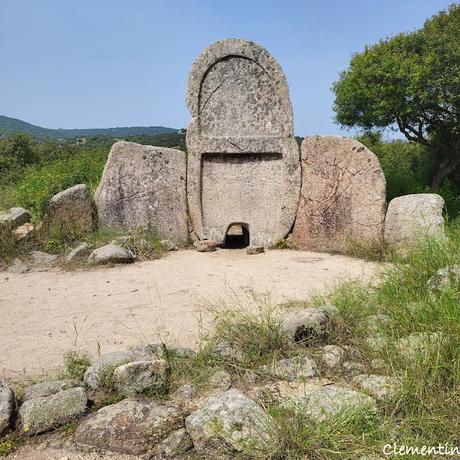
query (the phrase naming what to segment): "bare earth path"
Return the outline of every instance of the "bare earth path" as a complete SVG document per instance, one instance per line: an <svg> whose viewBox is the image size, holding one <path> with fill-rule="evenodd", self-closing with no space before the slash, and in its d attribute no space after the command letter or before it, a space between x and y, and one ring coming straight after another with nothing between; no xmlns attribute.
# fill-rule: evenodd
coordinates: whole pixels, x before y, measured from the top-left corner
<svg viewBox="0 0 460 460"><path fill-rule="evenodd" d="M344 280L357 278L366 279L377 273L378 265L349 257L288 250L273 250L260 255L248 255L242 250L222 250L212 253L202 253L188 250L171 253L159 260L109 268L68 272L63 271L31 272L21 275L0 273L0 377L18 381L26 375L52 374L61 368L63 354L74 347L95 354L125 348L129 345L156 342L160 339L172 344L193 347L197 341L200 329L200 304L222 297L244 294L251 290L270 294L274 302L302 299L330 288Z"/></svg>

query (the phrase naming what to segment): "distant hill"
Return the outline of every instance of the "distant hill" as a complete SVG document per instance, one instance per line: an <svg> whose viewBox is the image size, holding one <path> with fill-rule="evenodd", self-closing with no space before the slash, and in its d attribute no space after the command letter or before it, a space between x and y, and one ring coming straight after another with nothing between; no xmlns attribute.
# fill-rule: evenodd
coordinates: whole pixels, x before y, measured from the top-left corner
<svg viewBox="0 0 460 460"><path fill-rule="evenodd" d="M159 126L139 127L94 128L88 129L50 129L30 124L21 120L0 115L0 136L21 133L25 133L33 137L40 138L65 139L79 138L97 136L119 137L147 135L155 135L167 133L177 133L177 129Z"/></svg>

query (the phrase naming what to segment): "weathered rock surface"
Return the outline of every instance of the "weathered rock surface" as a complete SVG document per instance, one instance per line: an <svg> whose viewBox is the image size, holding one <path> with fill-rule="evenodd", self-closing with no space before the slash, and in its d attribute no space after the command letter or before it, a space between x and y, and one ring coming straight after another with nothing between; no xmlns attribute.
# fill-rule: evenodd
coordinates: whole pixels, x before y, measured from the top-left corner
<svg viewBox="0 0 460 460"><path fill-rule="evenodd" d="M15 228L29 222L32 215L26 209L19 207L13 207L7 212L0 213L0 225L4 224L9 225L14 228Z"/></svg>
<svg viewBox="0 0 460 460"><path fill-rule="evenodd" d="M160 241L160 243L164 250L169 252L170 251L175 251L178 249L176 245L171 241L167 239L164 239Z"/></svg>
<svg viewBox="0 0 460 460"><path fill-rule="evenodd" d="M118 403L104 407L83 420L78 427L75 434L75 440L79 443L115 452L140 455L152 452L155 446L181 427L183 420L180 413L177 409L149 400L136 400L126 399Z"/></svg>
<svg viewBox="0 0 460 460"><path fill-rule="evenodd" d="M379 400L382 400L394 397L396 393L398 382L397 378L385 376L371 374L369 375L365 374L361 374L356 376L352 379L355 384L359 386L361 390L373 397Z"/></svg>
<svg viewBox="0 0 460 460"><path fill-rule="evenodd" d="M42 433L59 427L76 419L86 412L88 402L86 394L83 388L78 387L65 390L46 397L42 397L28 400L24 402L19 411L23 432L29 436Z"/></svg>
<svg viewBox="0 0 460 460"><path fill-rule="evenodd" d="M179 386L173 394L173 397L176 399L188 400L192 399L197 395L197 391L195 387L191 384L182 384L184 385Z"/></svg>
<svg viewBox="0 0 460 460"><path fill-rule="evenodd" d="M305 383L296 387L284 388L281 392L281 398L284 400L283 405L301 411L316 421L322 421L331 416L335 416L348 410L359 409L368 410L373 413L377 410L375 401L370 397L362 393L349 388L336 385L327 385L323 386L315 383Z"/></svg>
<svg viewBox="0 0 460 460"><path fill-rule="evenodd" d="M344 355L344 351L342 347L334 345L325 345L322 350L322 359L326 366L330 368L335 368L340 364L342 360Z"/></svg>
<svg viewBox="0 0 460 460"><path fill-rule="evenodd" d="M97 358L93 363L86 371L84 377L84 381L85 385L94 390L98 389L102 379L106 376L107 372L113 372L117 367L127 363L135 361L140 359L140 353L119 351L120 352L112 352L104 354Z"/></svg>
<svg viewBox="0 0 460 460"><path fill-rule="evenodd" d="M59 392L65 390L78 386L78 383L70 379L63 379L61 380L57 380L49 381L38 383L26 388L24 396L25 401L32 399L43 397L46 397Z"/></svg>
<svg viewBox="0 0 460 460"><path fill-rule="evenodd" d="M187 104L192 116L187 132L188 168L187 188L190 215L194 231L199 239L214 239L219 245L224 242L227 231L232 224L239 223L250 229L250 244L268 246L285 237L289 231L294 220L300 191L300 173L299 150L293 134L293 117L286 79L280 66L266 50L250 41L238 39L230 39L217 42L205 49L192 66L188 81Z"/></svg>
<svg viewBox="0 0 460 460"><path fill-rule="evenodd" d="M57 261L58 257L59 256L55 254L51 254L40 251L33 251L29 254L36 265L44 267L52 265L53 263Z"/></svg>
<svg viewBox="0 0 460 460"><path fill-rule="evenodd" d="M272 363L271 365L265 365L261 366L261 370L270 374L283 380L308 379L315 377L318 373L318 369L314 360L306 356L300 356L292 358L286 359L281 359Z"/></svg>
<svg viewBox="0 0 460 460"><path fill-rule="evenodd" d="M395 198L389 203L385 221L385 241L389 246L402 253L405 253L407 249L415 244L422 238L428 235L440 237L444 237L444 221L442 213L444 206L444 201L442 197L436 194L411 194Z"/></svg>
<svg viewBox="0 0 460 460"><path fill-rule="evenodd" d="M217 244L215 240L209 240L205 239L205 240L196 241L194 245L197 251L200 252L212 252L216 250Z"/></svg>
<svg viewBox="0 0 460 460"><path fill-rule="evenodd" d="M406 337L400 338L396 343L396 348L402 357L408 360L411 360L417 357L427 358L436 353L443 347L444 337L442 333L434 332L435 333L424 332L422 333L414 333Z"/></svg>
<svg viewBox="0 0 460 460"><path fill-rule="evenodd" d="M283 319L282 330L283 334L290 339L297 341L308 340L324 334L328 323L328 315L320 308L307 307L303 309L288 312Z"/></svg>
<svg viewBox="0 0 460 460"><path fill-rule="evenodd" d="M265 252L265 250L263 246L250 246L246 249L246 253L249 255L253 255L260 254Z"/></svg>
<svg viewBox="0 0 460 460"><path fill-rule="evenodd" d="M13 232L13 233L18 240L22 240L28 236L34 229L34 225L32 225L32 224L28 222L16 228Z"/></svg>
<svg viewBox="0 0 460 460"><path fill-rule="evenodd" d="M43 220L43 226L52 225L59 225L59 223L68 224L70 222L84 232L91 232L94 228L94 210L86 185L82 184L78 184L63 191L53 196L50 201Z"/></svg>
<svg viewBox="0 0 460 460"><path fill-rule="evenodd" d="M30 269L27 265L23 263L20 259L16 258L17 259L14 259L11 265L7 268L7 272L11 273L22 274L23 274L29 271Z"/></svg>
<svg viewBox="0 0 460 460"><path fill-rule="evenodd" d="M428 281L428 286L431 291L437 291L446 286L451 282L458 283L460 282L460 265L455 264L450 266L444 267L438 270Z"/></svg>
<svg viewBox="0 0 460 460"><path fill-rule="evenodd" d="M301 196L292 236L293 243L299 248L317 251L346 253L354 242L369 244L381 242L383 235L386 201L386 181L377 157L363 145L354 139L338 136L311 136L304 139L301 146L302 180Z"/></svg>
<svg viewBox="0 0 460 460"><path fill-rule="evenodd" d="M169 239L176 244L187 244L188 236L186 195L186 157L184 152L175 149L147 146L129 142L119 141L112 146L101 180L95 194L95 200L98 213L99 223L103 226L126 230L136 227L146 227L155 231L160 235Z"/></svg>
<svg viewBox="0 0 460 460"><path fill-rule="evenodd" d="M83 242L71 250L67 256L66 257L66 261L69 262L75 259L82 257L89 250L90 246L87 242Z"/></svg>
<svg viewBox="0 0 460 460"><path fill-rule="evenodd" d="M130 263L134 261L132 254L125 249L121 247L114 244L108 244L96 249L89 255L88 260L89 264L99 265L109 263Z"/></svg>
<svg viewBox="0 0 460 460"><path fill-rule="evenodd" d="M149 360L135 361L117 367L114 372L114 380L120 392L126 396L133 396L147 390L157 390L166 384L169 368L168 363L163 359L153 359Z"/></svg>
<svg viewBox="0 0 460 460"><path fill-rule="evenodd" d="M11 426L13 420L16 404L15 396L13 391L6 382L0 380L0 437L7 433Z"/></svg>
<svg viewBox="0 0 460 460"><path fill-rule="evenodd" d="M232 389L219 396L209 398L200 409L194 412L186 418L186 428L192 439L195 448L198 455L204 458L234 458L234 453L252 449L257 450L269 446L272 441L273 422L267 413L251 399L236 389Z"/></svg>
<svg viewBox="0 0 460 460"><path fill-rule="evenodd" d="M186 428L181 428L173 432L165 439L159 444L155 450L156 455L162 458L176 458L192 449L193 445L192 439L185 429Z"/></svg>
<svg viewBox="0 0 460 460"><path fill-rule="evenodd" d="M230 373L224 370L218 370L211 375L208 381L208 385L212 388L216 388L220 389L224 391L228 390L232 384L232 379Z"/></svg>

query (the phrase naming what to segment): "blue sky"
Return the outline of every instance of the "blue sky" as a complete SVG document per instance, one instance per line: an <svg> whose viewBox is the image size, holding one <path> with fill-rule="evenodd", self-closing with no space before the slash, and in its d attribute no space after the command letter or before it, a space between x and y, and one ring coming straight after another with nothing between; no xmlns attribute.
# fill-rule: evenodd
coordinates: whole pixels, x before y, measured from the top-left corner
<svg viewBox="0 0 460 460"><path fill-rule="evenodd" d="M447 7L453 1L435 0L346 0L342 1L204 0L178 1L130 0L0 0L0 114L14 117L49 128L78 128L153 125L186 127L190 117L184 101L187 75L193 60L205 47L219 39L234 37L250 39L265 47L279 61L285 72L289 84L297 135L345 133L333 121L331 84L346 67L352 54L385 37L420 27L426 18Z"/></svg>

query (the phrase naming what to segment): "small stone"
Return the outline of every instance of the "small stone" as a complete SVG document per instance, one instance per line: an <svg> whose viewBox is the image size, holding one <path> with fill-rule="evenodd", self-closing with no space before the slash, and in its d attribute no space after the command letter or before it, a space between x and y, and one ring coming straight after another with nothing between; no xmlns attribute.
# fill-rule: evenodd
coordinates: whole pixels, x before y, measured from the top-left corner
<svg viewBox="0 0 460 460"><path fill-rule="evenodd" d="M25 238L34 230L34 226L30 223L26 223L14 229L13 233L18 240L21 240Z"/></svg>
<svg viewBox="0 0 460 460"><path fill-rule="evenodd" d="M139 359L139 354L134 352L126 352L121 351L117 352L112 352L104 354L94 361L92 365L85 371L84 380L85 385L94 390L98 389L102 379L106 376L107 372L112 372L120 365L135 361Z"/></svg>
<svg viewBox="0 0 460 460"><path fill-rule="evenodd" d="M173 394L173 397L176 399L189 400L195 398L197 394L196 388L191 384L186 384L179 386Z"/></svg>
<svg viewBox="0 0 460 460"><path fill-rule="evenodd" d="M14 259L11 265L7 268L7 272L11 273L22 274L26 273L30 270L28 266L21 261L21 260L17 258L15 259Z"/></svg>
<svg viewBox="0 0 460 460"><path fill-rule="evenodd" d="M230 458L235 458L235 452L240 452L249 446L256 451L260 449L269 450L273 445L274 439L272 435L274 429L272 420L266 412L252 400L236 389L232 389L218 396L208 398L203 404L201 408L193 412L187 417L185 422L187 431L191 436L196 452L200 457L225 459Z"/></svg>
<svg viewBox="0 0 460 460"><path fill-rule="evenodd" d="M288 338L297 341L305 341L322 335L326 332L326 328L328 321L328 317L324 311L320 309L311 307L308 307L301 310L293 311L288 313L283 320L282 329L283 334Z"/></svg>
<svg viewBox="0 0 460 460"><path fill-rule="evenodd" d="M183 425L183 420L179 410L147 399L141 400L126 399L120 402L102 408L82 421L75 432L75 441L79 443L102 449L125 454L142 455L153 451L154 447Z"/></svg>
<svg viewBox="0 0 460 460"><path fill-rule="evenodd" d="M442 288L446 286L451 282L458 283L460 282L460 265L455 264L450 266L444 267L440 269L428 280L427 284L430 290L434 292L438 291Z"/></svg>
<svg viewBox="0 0 460 460"><path fill-rule="evenodd" d="M232 384L232 380L231 376L227 371L223 370L218 370L211 375L208 381L208 385L212 388L216 388L220 389L224 391L228 390Z"/></svg>
<svg viewBox="0 0 460 460"><path fill-rule="evenodd" d="M195 247L198 252L212 252L216 250L217 245L216 241L212 240L200 240L195 243Z"/></svg>
<svg viewBox="0 0 460 460"><path fill-rule="evenodd" d="M23 208L19 207L12 207L8 212L4 213L0 213L0 225L3 224L10 225L15 228L24 224L30 222L31 216L30 212Z"/></svg>
<svg viewBox="0 0 460 460"><path fill-rule="evenodd" d="M148 390L156 390L160 389L165 385L169 370L168 363L162 359L154 359L147 361L136 361L121 365L114 370L114 380L120 392L126 396L134 396Z"/></svg>
<svg viewBox="0 0 460 460"><path fill-rule="evenodd" d="M243 352L233 345L230 344L226 341L222 341L213 346L212 351L223 358L233 361L241 361L243 357Z"/></svg>
<svg viewBox="0 0 460 460"><path fill-rule="evenodd" d="M373 413L377 411L376 403L372 398L362 393L349 388L336 385L328 385L322 386L315 383L306 383L294 390L291 388L287 394L281 396L286 398L282 405L288 407L298 410L307 415L317 422L326 420L329 417L338 415L350 409L361 408Z"/></svg>
<svg viewBox="0 0 460 460"><path fill-rule="evenodd" d="M280 379L289 381L297 379L310 379L314 377L318 374L318 369L314 360L306 356L299 356L288 359L281 359L268 366L261 366L261 370L267 372L271 375L280 378Z"/></svg>
<svg viewBox="0 0 460 460"><path fill-rule="evenodd" d="M16 407L16 401L15 396L13 391L8 384L4 381L0 380L0 437L6 434L10 430L11 426L13 420Z"/></svg>
<svg viewBox="0 0 460 460"><path fill-rule="evenodd" d="M338 366L342 360L344 355L344 350L340 346L332 345L325 345L322 350L322 359L326 366L330 368L334 368Z"/></svg>
<svg viewBox="0 0 460 460"><path fill-rule="evenodd" d="M442 347L443 337L441 333L430 333L427 332L423 333L415 333L397 340L396 347L402 357L409 360L418 357L428 357Z"/></svg>
<svg viewBox="0 0 460 460"><path fill-rule="evenodd" d="M53 264L58 258L59 257L55 254L50 254L40 251L32 251L30 254L35 264L41 266L49 266Z"/></svg>
<svg viewBox="0 0 460 460"><path fill-rule="evenodd" d="M19 411L22 427L22 431L29 436L42 433L62 426L76 419L86 412L88 402L86 394L83 388L79 387L65 390L46 397L42 397L28 400L24 402Z"/></svg>
<svg viewBox="0 0 460 460"><path fill-rule="evenodd" d="M88 263L96 265L105 264L110 262L113 263L130 263L134 261L133 255L123 248L119 246L113 244L109 244L96 249L92 252L88 258Z"/></svg>
<svg viewBox="0 0 460 460"><path fill-rule="evenodd" d="M365 370L365 366L360 363L349 361L347 361L342 364L343 369L349 373L353 374L354 373L361 373Z"/></svg>
<svg viewBox="0 0 460 460"><path fill-rule="evenodd" d="M83 242L70 251L66 258L66 261L69 262L84 255L88 250L90 247L89 243Z"/></svg>
<svg viewBox="0 0 460 460"><path fill-rule="evenodd" d="M177 251L178 249L176 245L170 240L169 239L165 239L160 241L161 246L162 246L165 251Z"/></svg>
<svg viewBox="0 0 460 460"><path fill-rule="evenodd" d="M165 439L159 444L155 450L156 454L162 458L178 458L178 456L187 452L192 449L193 445L192 439L185 429L186 428L181 428L173 432Z"/></svg>
<svg viewBox="0 0 460 460"><path fill-rule="evenodd" d="M262 246L249 246L246 250L246 252L248 255L252 255L264 253L265 251L264 247Z"/></svg>
<svg viewBox="0 0 460 460"><path fill-rule="evenodd" d="M391 319L388 315L382 314L376 314L374 315L370 315L364 318L363 323L363 327L367 332L369 334L374 334L381 335L381 332L384 327L391 323Z"/></svg>
<svg viewBox="0 0 460 460"><path fill-rule="evenodd" d="M389 344L388 339L384 336L378 333L374 334L376 335L372 335L365 338L364 341L371 351L376 352L380 351L386 348Z"/></svg>
<svg viewBox="0 0 460 460"><path fill-rule="evenodd" d="M38 383L33 385L29 387L25 390L24 399L26 401L32 399L49 396L58 392L78 386L77 383L70 379L65 379L61 380L56 380Z"/></svg>
<svg viewBox="0 0 460 460"><path fill-rule="evenodd" d="M352 379L355 384L362 390L366 393L378 400L381 400L393 398L396 394L396 388L398 383L397 379L393 377L389 377L378 375L373 375L361 374L356 376Z"/></svg>

